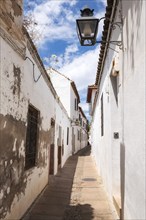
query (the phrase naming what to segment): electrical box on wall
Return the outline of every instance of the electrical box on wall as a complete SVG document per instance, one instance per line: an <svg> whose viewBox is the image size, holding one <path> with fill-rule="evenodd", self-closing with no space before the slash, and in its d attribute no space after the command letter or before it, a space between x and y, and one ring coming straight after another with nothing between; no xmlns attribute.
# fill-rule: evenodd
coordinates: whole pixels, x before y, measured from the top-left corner
<svg viewBox="0 0 146 220"><path fill-rule="evenodd" d="M119 139L119 133L118 132L114 132L114 136L113 134L114 138L115 139Z"/></svg>

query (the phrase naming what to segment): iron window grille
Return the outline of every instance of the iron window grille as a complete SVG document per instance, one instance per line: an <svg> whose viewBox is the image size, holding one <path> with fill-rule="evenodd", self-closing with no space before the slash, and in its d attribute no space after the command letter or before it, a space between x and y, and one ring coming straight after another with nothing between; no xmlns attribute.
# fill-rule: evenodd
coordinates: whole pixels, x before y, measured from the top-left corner
<svg viewBox="0 0 146 220"><path fill-rule="evenodd" d="M38 125L39 115L39 111L34 108L33 106L29 105L28 109L27 124L26 142L25 157L25 169L29 169L35 166L36 164L36 155L37 151L38 133Z"/></svg>

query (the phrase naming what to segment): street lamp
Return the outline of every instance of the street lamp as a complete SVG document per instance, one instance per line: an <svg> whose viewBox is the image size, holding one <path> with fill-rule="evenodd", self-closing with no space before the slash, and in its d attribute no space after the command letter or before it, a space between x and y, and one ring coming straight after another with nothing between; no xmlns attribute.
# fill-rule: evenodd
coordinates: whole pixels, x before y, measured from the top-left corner
<svg viewBox="0 0 146 220"><path fill-rule="evenodd" d="M95 44L96 43L96 39L98 27L99 19L93 17L94 12L93 14L94 9L92 10L89 8L87 7L82 10L80 10L81 12L81 18L77 19L76 21L77 27L77 31L80 43L83 46L91 46Z"/></svg>
<svg viewBox="0 0 146 220"><path fill-rule="evenodd" d="M110 42L102 41L96 41L96 38L98 30L98 25L101 20L104 19L108 20L111 24L111 28L112 26L115 30L115 25L119 27L120 29L120 24L121 26L122 22L118 22L112 23L111 22L109 18L103 17L99 19L98 19L93 16L94 14L94 9L91 10L90 8L86 7L82 10L80 10L81 12L81 16L80 18L76 20L77 32L78 36L81 46L92 46L96 44L97 43L101 43L105 44L110 43L116 44L120 47L122 44L122 42L120 41L108 41Z"/></svg>

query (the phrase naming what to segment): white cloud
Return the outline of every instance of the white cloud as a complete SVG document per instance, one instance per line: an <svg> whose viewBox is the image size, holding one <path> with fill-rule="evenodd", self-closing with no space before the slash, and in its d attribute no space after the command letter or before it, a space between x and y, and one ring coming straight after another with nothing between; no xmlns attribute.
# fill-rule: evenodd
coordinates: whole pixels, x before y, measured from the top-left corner
<svg viewBox="0 0 146 220"><path fill-rule="evenodd" d="M76 15L73 13L72 8L77 2L76 0L71 0L73 1L67 0L56 1L52 0L47 0L37 5L33 3L33 15L38 25L37 27L38 31L42 34L41 39L38 43L40 47L42 43L44 45L46 41L63 40L70 41L74 41L76 33L75 29L75 25ZM63 7L65 3L67 7ZM30 0L30 6L32 2Z"/></svg>
<svg viewBox="0 0 146 220"><path fill-rule="evenodd" d="M81 96L85 98L84 90L85 92L88 85L96 83L95 82L99 50L99 46L93 48L82 54L78 55L80 50L76 43L77 39L75 19L79 16L79 10L77 13L73 13L74 6L77 4L77 0L56 0L58 1L52 0L37 0L37 4L32 4L34 16L38 24L38 30L42 35L41 41L39 43L39 47L45 50L44 46L46 42L48 42L60 40L64 40L68 46L64 50L64 54L61 54L54 59L54 57L44 57L45 66L51 66L59 70L63 74L75 81L78 90ZM95 11L94 16L98 18L104 17L105 13L103 7L101 11L100 9L97 14L96 9ZM98 38L100 37L102 32L103 26L103 20L99 23L98 34ZM101 1L105 7L106 5L106 0L95 0L98 5ZM85 112L89 111L88 110L87 104L83 103L82 107ZM29 2L34 2L30 0ZM63 53L63 51L60 52Z"/></svg>
<svg viewBox="0 0 146 220"><path fill-rule="evenodd" d="M68 42L73 43L75 42L77 38L76 33L76 26L75 21L78 16L79 16L79 11L78 14L77 14L73 12L73 7L77 4L77 0L71 0L73 1L67 0L57 0L59 1L51 0L43 0L45 1L40 1L36 4L32 3L33 1L30 1L29 5L33 4L33 14L35 19L37 23L38 24L37 29L41 34L41 38L39 42L38 43L39 47L40 47L48 41L63 40ZM99 17L99 18L104 16L104 10L95 14L95 17ZM100 22L99 29L100 34L102 30L102 25ZM105 0L99 0L102 2L105 4Z"/></svg>
<svg viewBox="0 0 146 220"><path fill-rule="evenodd" d="M64 74L75 82L79 91L83 90L83 89L87 88L87 86L94 83L95 81L97 66L99 50L99 48L98 46L95 50L91 50L79 56L75 57L72 61L72 62L64 64L62 68L59 69L60 72Z"/></svg>
<svg viewBox="0 0 146 220"><path fill-rule="evenodd" d="M43 61L45 61L46 65L50 66L55 69L56 69L60 68L59 69L68 64L75 58L75 55L78 50L78 48L77 44L72 44L68 46L65 49L65 50L64 54L62 54L59 56L57 56L54 54L49 57L45 57L44 56Z"/></svg>
<svg viewBox="0 0 146 220"><path fill-rule="evenodd" d="M71 56L78 51L78 46L75 44L71 44L73 45L69 45L65 50L64 59L64 61L66 64L69 63L70 59L71 61Z"/></svg>
<svg viewBox="0 0 146 220"><path fill-rule="evenodd" d="M74 57L72 57L72 61L69 62L69 60L71 60L70 56L70 52L72 55L73 51L74 53L79 49L75 46L77 45L70 45L70 46L66 48L66 54L68 54L68 59L65 59L65 56L63 56L57 57L58 62L56 63L52 61L51 65L52 65L53 68L58 69L59 72L65 75L69 78L74 81L77 87L78 91L80 95L81 101L80 105L85 113L89 118L88 109L89 111L87 102L86 104L87 89L88 85L94 84L95 82L96 74L97 70L97 66L99 51L99 44L94 50L90 50L80 55L74 55ZM59 67L60 66L59 70L57 67Z"/></svg>
<svg viewBox="0 0 146 220"><path fill-rule="evenodd" d="M107 0L94 0L98 3L96 4L102 3L105 8L107 5Z"/></svg>

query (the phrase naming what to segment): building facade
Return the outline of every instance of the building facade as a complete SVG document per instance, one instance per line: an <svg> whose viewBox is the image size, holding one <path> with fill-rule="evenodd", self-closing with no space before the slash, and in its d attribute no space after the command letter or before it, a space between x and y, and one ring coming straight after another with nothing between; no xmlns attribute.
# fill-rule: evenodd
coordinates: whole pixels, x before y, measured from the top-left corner
<svg viewBox="0 0 146 220"><path fill-rule="evenodd" d="M80 141L80 149L81 149L88 145L88 121L81 107L79 107L79 116L80 130L78 130L78 134L79 138L78 138Z"/></svg>
<svg viewBox="0 0 146 220"><path fill-rule="evenodd" d="M108 0L107 3L103 33L102 38L103 41L117 41L116 45L112 44L101 44L95 84L94 86L89 86L88 91L87 100L92 106L91 114L92 118L90 134L90 140L92 147L92 153L96 162L98 170L103 179L104 184L108 193L116 208L120 219L130 220L133 219L146 219L145 207L146 203L145 196L146 191L145 184L145 156L146 144L145 140L146 126L146 107L145 103L146 97L146 65L145 61L146 53L146 2L142 0L131 1L115 0Z"/></svg>
<svg viewBox="0 0 146 220"><path fill-rule="evenodd" d="M70 134L71 132L72 153L74 154L75 153L82 148L86 146L87 146L88 139L87 130L87 122L88 124L86 117L83 112L83 111L80 106L79 108L80 99L75 83L64 75L60 73L52 68L49 68L47 71L60 100L63 104L70 118L71 122L71 129ZM83 131L83 126L80 122L79 117L79 113L81 117L82 120L82 117L85 125L86 123L86 127L84 124L84 132ZM81 139L81 134L85 133L87 134L85 135L83 135Z"/></svg>
<svg viewBox="0 0 146 220"><path fill-rule="evenodd" d="M72 154L72 121L67 110L60 100L46 71L34 45L27 32L22 26L23 14L22 1L2 0L0 6L0 44L1 48L0 57L0 141L0 219L20 219L45 187L48 184L50 175L55 175L59 169L63 166L68 157Z"/></svg>

